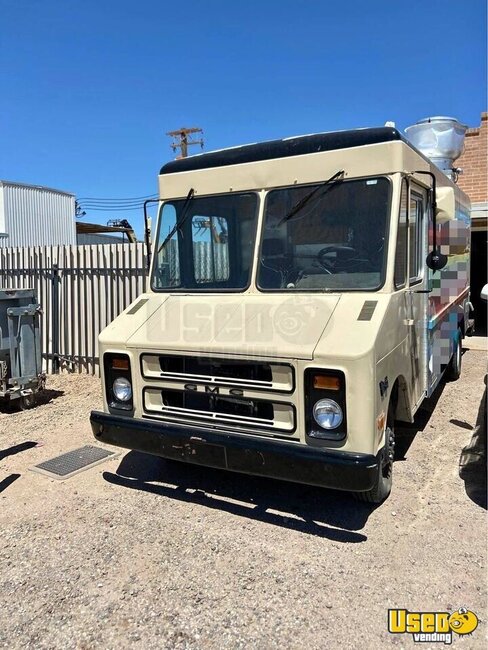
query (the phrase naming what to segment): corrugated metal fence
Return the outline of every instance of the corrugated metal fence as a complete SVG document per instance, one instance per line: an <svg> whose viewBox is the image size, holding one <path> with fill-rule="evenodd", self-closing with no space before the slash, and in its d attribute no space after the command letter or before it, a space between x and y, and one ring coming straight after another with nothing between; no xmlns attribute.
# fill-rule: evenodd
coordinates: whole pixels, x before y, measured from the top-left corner
<svg viewBox="0 0 488 650"><path fill-rule="evenodd" d="M98 333L146 289L146 252L144 243L131 244L37 247L23 248L0 248L0 288L35 288L37 298L43 309L41 324L42 348L44 367L47 372L56 371L58 367L62 370L93 373L98 372Z"/></svg>
<svg viewBox="0 0 488 650"><path fill-rule="evenodd" d="M229 253L227 244L218 244L210 242L193 242L193 262L195 279L197 284L210 283L217 281L224 281L228 279L230 272ZM177 286L181 283L179 249L176 240L172 240L160 253L158 257L156 280L160 287Z"/></svg>

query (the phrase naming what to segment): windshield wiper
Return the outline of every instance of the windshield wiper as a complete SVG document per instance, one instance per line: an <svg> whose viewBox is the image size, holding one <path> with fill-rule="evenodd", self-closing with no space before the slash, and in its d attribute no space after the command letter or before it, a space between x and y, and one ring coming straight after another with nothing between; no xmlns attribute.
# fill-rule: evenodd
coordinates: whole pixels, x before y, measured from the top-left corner
<svg viewBox="0 0 488 650"><path fill-rule="evenodd" d="M344 170L340 170L328 179L321 183L304 197L291 209L289 213L282 218L277 227L281 226L282 224L290 219L301 210L318 191L323 188L328 186L340 177L344 175Z"/></svg>
<svg viewBox="0 0 488 650"><path fill-rule="evenodd" d="M174 226L168 234L158 249L157 254L161 253L160 252L171 239L176 231L181 231L184 224L189 214L188 210L190 203L194 196L194 188L190 188L190 189L186 197L185 202L182 208L180 219L176 219L176 222Z"/></svg>

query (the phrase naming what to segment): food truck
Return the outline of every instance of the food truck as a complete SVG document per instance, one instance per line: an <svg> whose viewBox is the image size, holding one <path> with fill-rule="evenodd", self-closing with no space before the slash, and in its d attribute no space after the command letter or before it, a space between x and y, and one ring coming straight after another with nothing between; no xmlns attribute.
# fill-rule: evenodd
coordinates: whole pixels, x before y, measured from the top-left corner
<svg viewBox="0 0 488 650"><path fill-rule="evenodd" d="M220 150L171 161L162 167L159 178L159 207L147 290L102 332L99 339L104 408L91 414L92 431L98 441L190 463L355 492L362 500L377 503L388 497L392 484L396 421L411 422L423 401L431 395L445 373L455 380L461 373L462 340L469 327L469 288L470 206L467 196L456 186L453 160L461 153L465 127L451 118L432 118L417 124L408 138L391 126L314 134Z"/></svg>

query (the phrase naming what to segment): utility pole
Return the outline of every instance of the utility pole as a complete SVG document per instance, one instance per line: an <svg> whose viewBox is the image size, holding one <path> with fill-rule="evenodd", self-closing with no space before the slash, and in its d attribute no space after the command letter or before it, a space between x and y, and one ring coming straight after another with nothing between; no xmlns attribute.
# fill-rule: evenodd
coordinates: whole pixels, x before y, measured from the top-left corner
<svg viewBox="0 0 488 650"><path fill-rule="evenodd" d="M86 215L86 211L83 210L80 206L78 201L76 199L75 201L75 218L81 218L85 216Z"/></svg>
<svg viewBox="0 0 488 650"><path fill-rule="evenodd" d="M203 133L203 130L197 127L193 127L187 128L183 127L177 130L168 132L165 134L172 137L173 141L171 145L173 151L176 152L178 148L181 150L181 154L176 158L186 158L188 155L188 147L192 145L200 145L203 150L204 143L203 139L189 139L188 136L194 133Z"/></svg>

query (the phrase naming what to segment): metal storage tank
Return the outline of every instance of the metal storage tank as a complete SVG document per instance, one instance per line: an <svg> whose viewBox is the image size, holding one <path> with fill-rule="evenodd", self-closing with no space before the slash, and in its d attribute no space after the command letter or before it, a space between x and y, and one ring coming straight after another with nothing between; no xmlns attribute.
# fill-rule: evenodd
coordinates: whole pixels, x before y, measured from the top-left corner
<svg viewBox="0 0 488 650"><path fill-rule="evenodd" d="M0 247L19 247L49 245L76 245L75 198L73 194L45 187L8 181L0 180Z"/></svg>

